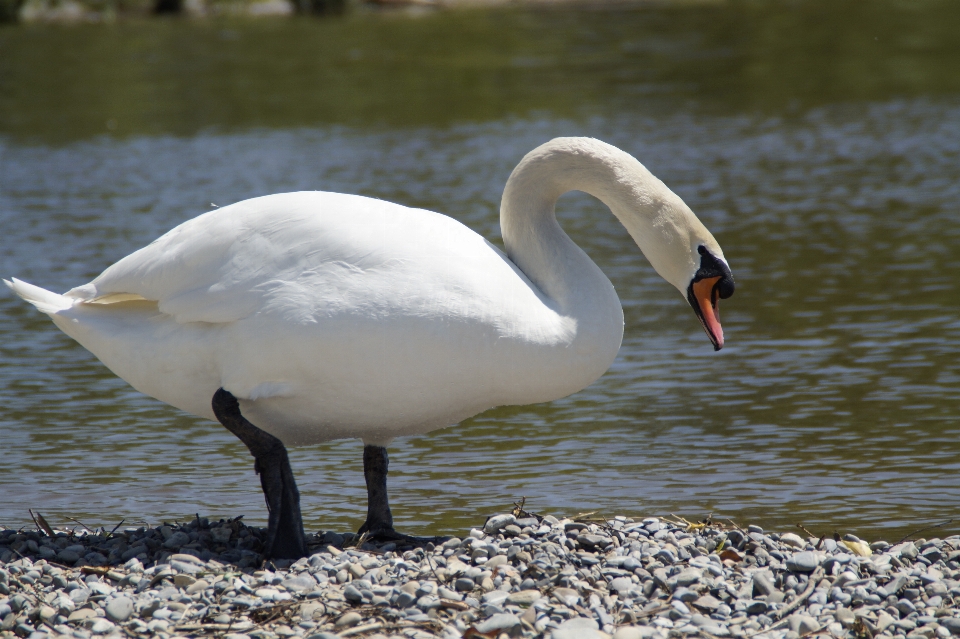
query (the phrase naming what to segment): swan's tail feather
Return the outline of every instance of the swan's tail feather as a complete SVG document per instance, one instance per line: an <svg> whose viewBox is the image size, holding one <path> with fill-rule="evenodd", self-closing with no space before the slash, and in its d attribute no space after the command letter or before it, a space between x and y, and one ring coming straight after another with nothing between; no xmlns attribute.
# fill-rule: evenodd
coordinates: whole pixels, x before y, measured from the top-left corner
<svg viewBox="0 0 960 639"><path fill-rule="evenodd" d="M71 299L25 282L12 278L11 282L5 279L2 281L15 293L23 299L32 304L43 313L52 314L71 308L75 301Z"/></svg>

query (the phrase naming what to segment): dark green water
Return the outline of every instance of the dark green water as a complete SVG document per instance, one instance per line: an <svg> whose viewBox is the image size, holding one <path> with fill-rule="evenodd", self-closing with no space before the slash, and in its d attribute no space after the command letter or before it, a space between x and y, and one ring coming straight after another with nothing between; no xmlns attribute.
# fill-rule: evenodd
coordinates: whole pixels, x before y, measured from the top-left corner
<svg viewBox="0 0 960 639"><path fill-rule="evenodd" d="M523 153L556 135L593 135L633 153L687 201L719 239L737 278L737 294L722 305L727 347L714 354L685 301L653 272L614 217L587 196L569 195L560 202L561 223L612 279L624 304L627 330L619 359L605 377L584 391L554 404L496 409L451 429L395 442L391 450L391 489L397 526L414 533L459 532L526 495L528 508L544 512L728 517L778 530L800 522L816 533L843 531L895 541L915 528L955 517L960 507L960 19L960 3L919 2L748 2L607 9L480 10L413 15L358 13L341 20L175 21L0 29L0 273L60 291L88 281L116 260L211 206L274 192L314 189L361 193L448 213L497 242L499 197L507 175ZM248 521L265 522L265 510L249 455L221 426L191 418L133 391L28 305L3 294L0 310L0 524L23 525L33 507L57 525L72 516L90 525L245 514ZM358 528L365 513L360 442L347 441L292 451L308 527L342 530Z"/></svg>

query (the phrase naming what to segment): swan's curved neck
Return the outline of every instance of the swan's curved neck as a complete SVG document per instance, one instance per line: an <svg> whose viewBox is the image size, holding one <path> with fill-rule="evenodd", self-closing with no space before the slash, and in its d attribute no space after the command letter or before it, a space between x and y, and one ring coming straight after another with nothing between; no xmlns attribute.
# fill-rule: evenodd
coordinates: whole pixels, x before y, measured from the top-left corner
<svg viewBox="0 0 960 639"><path fill-rule="evenodd" d="M555 217L555 205L560 196L572 190L583 191L603 201L626 227L645 254L650 256L645 245L649 239L648 229L666 197L675 196L630 155L602 142L583 138L557 139L530 152L512 173L505 188L501 206L501 229L506 252L511 259L544 294L556 303L563 314L576 314L580 307L609 302L612 286L597 266L562 230ZM618 309L619 302L613 293Z"/></svg>

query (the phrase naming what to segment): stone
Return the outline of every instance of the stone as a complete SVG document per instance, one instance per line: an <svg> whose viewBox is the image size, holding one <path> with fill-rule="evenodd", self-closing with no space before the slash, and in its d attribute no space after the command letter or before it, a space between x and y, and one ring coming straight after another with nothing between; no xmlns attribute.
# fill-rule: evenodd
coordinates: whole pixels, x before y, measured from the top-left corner
<svg viewBox="0 0 960 639"><path fill-rule="evenodd" d="M397 608L406 608L412 605L417 599L414 593L402 592L396 597L395 604ZM357 594L361 594L358 591ZM361 599L362 601L362 594ZM346 598L346 592L345 595Z"/></svg>
<svg viewBox="0 0 960 639"><path fill-rule="evenodd" d="M809 551L802 551L795 554L786 560L786 569L797 572L811 572L816 569L820 563L820 559L816 553Z"/></svg>
<svg viewBox="0 0 960 639"><path fill-rule="evenodd" d="M820 625L817 619L811 616L801 615L799 621L797 631L801 636L813 633L820 629Z"/></svg>
<svg viewBox="0 0 960 639"><path fill-rule="evenodd" d="M356 563L352 563L347 566L347 570L354 579L358 579L364 576L367 571L360 564Z"/></svg>
<svg viewBox="0 0 960 639"><path fill-rule="evenodd" d="M81 608L71 612L68 618L68 622L78 622L95 617L96 617L95 611L89 608Z"/></svg>
<svg viewBox="0 0 960 639"><path fill-rule="evenodd" d="M454 585L456 591L463 592L468 592L473 590L476 586L475 580L465 577L460 577L455 580Z"/></svg>
<svg viewBox="0 0 960 639"><path fill-rule="evenodd" d="M781 544L802 549L806 545L803 539L798 535L794 533L786 533L781 535L779 540Z"/></svg>
<svg viewBox="0 0 960 639"><path fill-rule="evenodd" d="M764 571L754 573L753 578L753 592L754 596L770 596L776 589L775 585L768 572Z"/></svg>
<svg viewBox="0 0 960 639"><path fill-rule="evenodd" d="M656 632L655 628L648 626L622 626L616 630L612 639L651 639Z"/></svg>
<svg viewBox="0 0 960 639"><path fill-rule="evenodd" d="M627 592L635 588L636 584L628 577L619 577L612 580L608 585L608 589L614 592L621 593Z"/></svg>
<svg viewBox="0 0 960 639"><path fill-rule="evenodd" d="M104 618L97 618L89 628L94 634L108 634L116 628L115 624Z"/></svg>
<svg viewBox="0 0 960 639"><path fill-rule="evenodd" d="M189 534L179 531L172 534L163 544L164 547L168 549L177 549L190 542Z"/></svg>
<svg viewBox="0 0 960 639"><path fill-rule="evenodd" d="M353 627L360 623L362 616L356 612L350 611L339 617L335 623L335 628L339 629Z"/></svg>
<svg viewBox="0 0 960 639"><path fill-rule="evenodd" d="M850 609L841 607L836 610L835 617L837 621L845 628L851 627L856 622L856 614Z"/></svg>
<svg viewBox="0 0 960 639"><path fill-rule="evenodd" d="M492 535L496 534L507 526L516 524L516 517L511 514L503 514L490 517L485 524L483 530L487 534Z"/></svg>
<svg viewBox="0 0 960 639"><path fill-rule="evenodd" d="M938 623L949 631L953 635L960 635L960 618L954 617L942 617L938 619ZM892 616L891 618L890 617L892 623Z"/></svg>
<svg viewBox="0 0 960 639"><path fill-rule="evenodd" d="M312 590L318 585L315 579L307 574L303 574L298 576L286 579L280 583L282 586L289 591L298 593L305 592Z"/></svg>
<svg viewBox="0 0 960 639"><path fill-rule="evenodd" d="M363 596L359 590L353 585L347 585L343 591L343 595L346 600L357 605L363 601ZM410 596L412 600L413 596L409 593L402 593ZM403 608L407 606L399 606Z"/></svg>
<svg viewBox="0 0 960 639"><path fill-rule="evenodd" d="M211 586L207 581L203 579L199 579L190 585L186 589L186 594L194 594L198 592L205 590Z"/></svg>
<svg viewBox="0 0 960 639"><path fill-rule="evenodd" d="M576 617L565 621L558 626L551 634L551 639L600 639L607 636L599 632L599 624L593 618L580 617Z"/></svg>
<svg viewBox="0 0 960 639"><path fill-rule="evenodd" d="M127 597L117 597L108 602L105 609L107 617L113 621L118 622L124 622L134 615L134 601Z"/></svg>
<svg viewBox="0 0 960 639"><path fill-rule="evenodd" d="M700 581L704 573L699 568L688 568L681 571L676 577L672 578L676 580L677 586L684 587L688 587Z"/></svg>
<svg viewBox="0 0 960 639"><path fill-rule="evenodd" d="M229 542L233 531L229 526L218 526L220 527L211 528L209 531L212 539L215 543L222 544Z"/></svg>
<svg viewBox="0 0 960 639"><path fill-rule="evenodd" d="M897 621L885 611L881 611L877 616L877 620L876 624L877 632L881 633ZM960 624L958 624L958 632L954 634L960 634ZM941 625L945 625L943 620L940 621Z"/></svg>
<svg viewBox="0 0 960 639"><path fill-rule="evenodd" d="M477 632L484 635L505 632L509 633L512 629L520 625L520 619L515 615L508 613L495 614L475 626Z"/></svg>
<svg viewBox="0 0 960 639"><path fill-rule="evenodd" d="M578 543L587 550L604 549L612 544L612 540L606 536L588 534L586 535L580 535L577 539Z"/></svg>
<svg viewBox="0 0 960 639"><path fill-rule="evenodd" d="M706 594L701 596L691 603L694 607L702 610L710 614L716 611L719 607L721 603L718 599L708 594Z"/></svg>
<svg viewBox="0 0 960 639"><path fill-rule="evenodd" d="M506 598L507 603L525 607L530 605L542 596L539 590L523 590L523 591L512 593L508 596Z"/></svg>
<svg viewBox="0 0 960 639"><path fill-rule="evenodd" d="M189 574L176 574L173 579L174 581L174 585L180 588L186 588L196 583L197 579Z"/></svg>
<svg viewBox="0 0 960 639"><path fill-rule="evenodd" d="M559 602L569 607L572 607L578 604L581 599L577 590L569 588L555 588L552 593L552 596Z"/></svg>

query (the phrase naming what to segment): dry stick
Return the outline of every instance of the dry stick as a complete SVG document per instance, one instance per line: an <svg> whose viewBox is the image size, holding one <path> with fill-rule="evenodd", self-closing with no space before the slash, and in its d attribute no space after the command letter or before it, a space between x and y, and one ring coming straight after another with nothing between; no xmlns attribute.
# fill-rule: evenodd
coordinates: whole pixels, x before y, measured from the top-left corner
<svg viewBox="0 0 960 639"><path fill-rule="evenodd" d="M822 568L818 567L810 576L808 580L808 585L795 601L778 613L777 617L781 620L797 608L811 595L817 584L824 575Z"/></svg>
<svg viewBox="0 0 960 639"><path fill-rule="evenodd" d="M952 519L941 523L923 528L922 528L909 534L893 545L897 545L902 543L914 535L925 531L942 527L952 523L957 519Z"/></svg>
<svg viewBox="0 0 960 639"><path fill-rule="evenodd" d="M78 520L71 517L66 517L67 519L76 523L80 525L84 528L91 533L95 534L95 531L91 529L87 526Z"/></svg>
<svg viewBox="0 0 960 639"><path fill-rule="evenodd" d="M369 624L355 627L338 633L340 637L347 637L374 630L379 630L384 628L384 624L380 622L376 622Z"/></svg>
<svg viewBox="0 0 960 639"><path fill-rule="evenodd" d="M811 537L816 538L817 536L805 528L802 524L799 523L795 525ZM825 535L820 536L815 548L816 550L820 549L826 536Z"/></svg>
<svg viewBox="0 0 960 639"><path fill-rule="evenodd" d="M55 533L47 521L43 517L39 512L35 513L32 510L28 509L28 511L37 526L41 529L50 537L54 537Z"/></svg>
<svg viewBox="0 0 960 639"><path fill-rule="evenodd" d="M113 535L120 526L125 522L125 518L115 526L107 536L107 540L108 539L113 536Z"/></svg>

